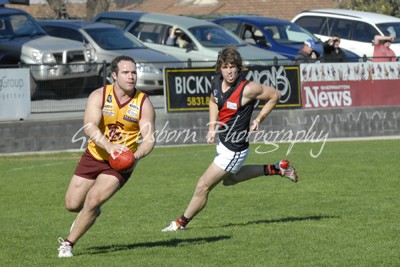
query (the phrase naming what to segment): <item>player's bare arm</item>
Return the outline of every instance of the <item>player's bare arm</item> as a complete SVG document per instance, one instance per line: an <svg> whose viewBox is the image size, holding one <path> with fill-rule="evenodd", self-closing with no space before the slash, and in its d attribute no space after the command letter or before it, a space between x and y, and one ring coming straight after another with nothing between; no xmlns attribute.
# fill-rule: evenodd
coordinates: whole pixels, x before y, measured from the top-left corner
<svg viewBox="0 0 400 267"><path fill-rule="evenodd" d="M243 102L254 100L260 100L267 101L255 119L254 119L250 128L251 131L255 131L259 130L259 124L264 120L277 104L281 96L280 92L272 87L264 85L259 84L254 82L250 82L246 87L244 91L243 98Z"/></svg>
<svg viewBox="0 0 400 267"><path fill-rule="evenodd" d="M215 139L217 122L218 118L218 107L214 100L214 99L213 95L211 95L209 103L209 119L208 132L206 137L207 143L212 144L210 143L214 143Z"/></svg>
<svg viewBox="0 0 400 267"><path fill-rule="evenodd" d="M150 100L146 98L143 104L139 124L142 139L141 143L138 148L134 154L136 159L142 158L149 154L153 149L155 145L155 138L154 134L155 130L155 112Z"/></svg>
<svg viewBox="0 0 400 267"><path fill-rule="evenodd" d="M122 145L112 144L109 140L100 130L98 126L101 120L102 116L102 102L103 92L104 88L99 88L92 92L89 96L86 107L84 116L85 134L91 138L97 145L104 149L110 154L114 151L124 151L128 149L128 148Z"/></svg>

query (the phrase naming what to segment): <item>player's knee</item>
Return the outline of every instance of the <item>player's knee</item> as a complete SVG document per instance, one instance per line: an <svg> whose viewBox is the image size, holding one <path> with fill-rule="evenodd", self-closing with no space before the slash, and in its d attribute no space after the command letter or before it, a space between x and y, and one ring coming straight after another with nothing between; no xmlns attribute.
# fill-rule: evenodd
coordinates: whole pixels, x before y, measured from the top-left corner
<svg viewBox="0 0 400 267"><path fill-rule="evenodd" d="M65 203L65 207L68 211L73 212L78 212L82 209L82 205L79 204L72 201L67 201L66 199Z"/></svg>
<svg viewBox="0 0 400 267"><path fill-rule="evenodd" d="M199 183L196 185L196 189L195 191L196 195L203 195L209 192L210 190L210 186L206 185L208 184Z"/></svg>
<svg viewBox="0 0 400 267"><path fill-rule="evenodd" d="M102 199L97 195L91 195L86 199L85 204L85 208L90 209L88 210L93 210L93 211L97 212L98 209L99 211L102 204Z"/></svg>

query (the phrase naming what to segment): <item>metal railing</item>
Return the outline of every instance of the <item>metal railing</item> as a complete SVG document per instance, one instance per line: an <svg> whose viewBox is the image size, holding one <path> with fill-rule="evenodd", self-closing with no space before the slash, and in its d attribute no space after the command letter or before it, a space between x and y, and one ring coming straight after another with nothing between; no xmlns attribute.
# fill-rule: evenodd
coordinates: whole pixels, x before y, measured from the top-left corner
<svg viewBox="0 0 400 267"><path fill-rule="evenodd" d="M34 86L34 93L32 94L31 111L33 113L72 112L77 111L84 111L87 98L92 91L107 84L112 82L110 67L110 63L104 62L97 64L91 64L91 68L96 68L96 75L80 77L68 79L55 80L50 77L46 80L36 81L31 77L31 87ZM152 73L143 72L138 74L137 88L149 94L163 95L163 68L215 68L215 62L194 61L190 61L185 62L160 62L144 63L144 65L150 65L157 70ZM263 65L267 66L274 65L296 65L296 60L280 60L276 58L271 60L262 60L244 61L244 64L251 65ZM2 68L32 68L36 65L0 65L0 73ZM372 61L372 58L368 58L364 57L350 60L353 62L365 62Z"/></svg>

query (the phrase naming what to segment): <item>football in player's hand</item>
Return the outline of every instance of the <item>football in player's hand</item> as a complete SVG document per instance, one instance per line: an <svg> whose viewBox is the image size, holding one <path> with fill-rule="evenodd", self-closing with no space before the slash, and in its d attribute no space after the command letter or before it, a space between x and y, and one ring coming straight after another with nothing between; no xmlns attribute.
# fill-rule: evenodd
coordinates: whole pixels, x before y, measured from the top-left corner
<svg viewBox="0 0 400 267"><path fill-rule="evenodd" d="M115 151L114 154L114 159L110 154L109 159L110 166L114 169L118 171L126 171L132 168L135 162L135 158L133 152L129 150L120 153Z"/></svg>

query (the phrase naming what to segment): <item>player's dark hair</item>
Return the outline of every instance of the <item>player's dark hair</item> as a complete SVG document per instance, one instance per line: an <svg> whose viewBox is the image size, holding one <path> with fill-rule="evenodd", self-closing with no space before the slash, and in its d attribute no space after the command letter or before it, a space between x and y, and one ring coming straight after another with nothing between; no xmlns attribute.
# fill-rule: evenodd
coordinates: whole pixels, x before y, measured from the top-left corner
<svg viewBox="0 0 400 267"><path fill-rule="evenodd" d="M113 72L118 73L119 69L118 67L118 63L121 61L129 61L136 65L136 63L134 59L132 57L128 56L117 56L111 63L111 72Z"/></svg>
<svg viewBox="0 0 400 267"><path fill-rule="evenodd" d="M237 50L235 46L228 46L219 52L218 55L216 66L216 72L219 73L221 72L221 66L225 64L231 64L236 65L240 73L242 70L243 65L242 60L240 53Z"/></svg>

